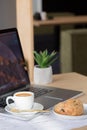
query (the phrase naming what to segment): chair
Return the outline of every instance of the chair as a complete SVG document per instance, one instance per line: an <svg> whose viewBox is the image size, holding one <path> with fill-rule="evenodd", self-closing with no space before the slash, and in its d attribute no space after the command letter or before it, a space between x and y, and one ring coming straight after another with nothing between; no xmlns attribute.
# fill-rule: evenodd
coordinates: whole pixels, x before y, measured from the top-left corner
<svg viewBox="0 0 87 130"><path fill-rule="evenodd" d="M71 29L69 30L65 30L61 31L60 44L60 59L61 73L70 72L74 71L82 74L87 75L87 29Z"/></svg>

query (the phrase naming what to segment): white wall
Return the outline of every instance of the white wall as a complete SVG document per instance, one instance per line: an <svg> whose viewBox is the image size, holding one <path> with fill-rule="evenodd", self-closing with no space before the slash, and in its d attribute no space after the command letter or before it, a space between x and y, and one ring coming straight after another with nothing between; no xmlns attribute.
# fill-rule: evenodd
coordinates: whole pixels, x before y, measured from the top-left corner
<svg viewBox="0 0 87 130"><path fill-rule="evenodd" d="M12 27L16 27L16 0L0 0L0 29L8 28ZM42 0L32 0L33 4L33 13L37 12L41 12L42 10Z"/></svg>
<svg viewBox="0 0 87 130"><path fill-rule="evenodd" d="M33 0L33 13L40 12L42 11L42 0Z"/></svg>
<svg viewBox="0 0 87 130"><path fill-rule="evenodd" d="M0 0L0 29L8 28L13 27L17 26L16 25L16 0Z"/></svg>

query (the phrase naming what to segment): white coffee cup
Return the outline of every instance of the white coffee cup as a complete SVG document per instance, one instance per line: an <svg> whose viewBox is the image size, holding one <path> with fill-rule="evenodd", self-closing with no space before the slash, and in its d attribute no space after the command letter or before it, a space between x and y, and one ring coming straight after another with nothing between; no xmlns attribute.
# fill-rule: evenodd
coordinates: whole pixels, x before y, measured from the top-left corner
<svg viewBox="0 0 87 130"><path fill-rule="evenodd" d="M46 12L42 12L40 13L41 17L41 20L46 20L47 18L47 13Z"/></svg>
<svg viewBox="0 0 87 130"><path fill-rule="evenodd" d="M34 103L34 93L29 91L20 91L22 92L17 92L12 96L8 96L6 99L6 105L7 103L8 107L11 107L11 103L10 105L9 101L10 100L14 101L15 107L20 110L26 110L31 109Z"/></svg>

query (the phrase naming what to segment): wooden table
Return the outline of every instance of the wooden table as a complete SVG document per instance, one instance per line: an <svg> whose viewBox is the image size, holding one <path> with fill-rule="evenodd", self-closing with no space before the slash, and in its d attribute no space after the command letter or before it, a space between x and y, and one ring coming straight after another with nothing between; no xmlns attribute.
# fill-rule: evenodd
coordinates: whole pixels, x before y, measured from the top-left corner
<svg viewBox="0 0 87 130"><path fill-rule="evenodd" d="M70 24L82 24L87 23L87 15L81 15L79 16L63 16L55 17L52 19L42 20L44 21L38 20L34 20L34 24L33 22L34 26L38 26L36 27L40 26L47 25L57 25Z"/></svg>
<svg viewBox="0 0 87 130"><path fill-rule="evenodd" d="M48 86L53 86L63 88L76 90L80 90L84 92L84 95L83 95L79 97L78 98L82 100L83 103L87 103L87 76L85 76L74 72L72 73L67 73L55 75L53 77L53 81L50 85L49 83ZM87 125L86 127L79 128L77 129L73 129L76 130L87 130Z"/></svg>

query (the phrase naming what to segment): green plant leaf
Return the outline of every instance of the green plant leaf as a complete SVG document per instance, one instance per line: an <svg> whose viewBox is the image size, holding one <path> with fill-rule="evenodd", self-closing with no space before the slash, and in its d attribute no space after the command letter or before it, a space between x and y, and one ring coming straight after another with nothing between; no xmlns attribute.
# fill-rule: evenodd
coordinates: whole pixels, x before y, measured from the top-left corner
<svg viewBox="0 0 87 130"><path fill-rule="evenodd" d="M56 52L54 50L53 52L49 54L47 49L42 52L41 50L39 53L35 51L34 52L34 58L36 62L39 66L39 67L44 68L50 66L57 58L56 56L55 58Z"/></svg>
<svg viewBox="0 0 87 130"><path fill-rule="evenodd" d="M40 56L39 53L38 54L35 50L34 53L34 58L38 65L40 65L42 60L41 54Z"/></svg>

